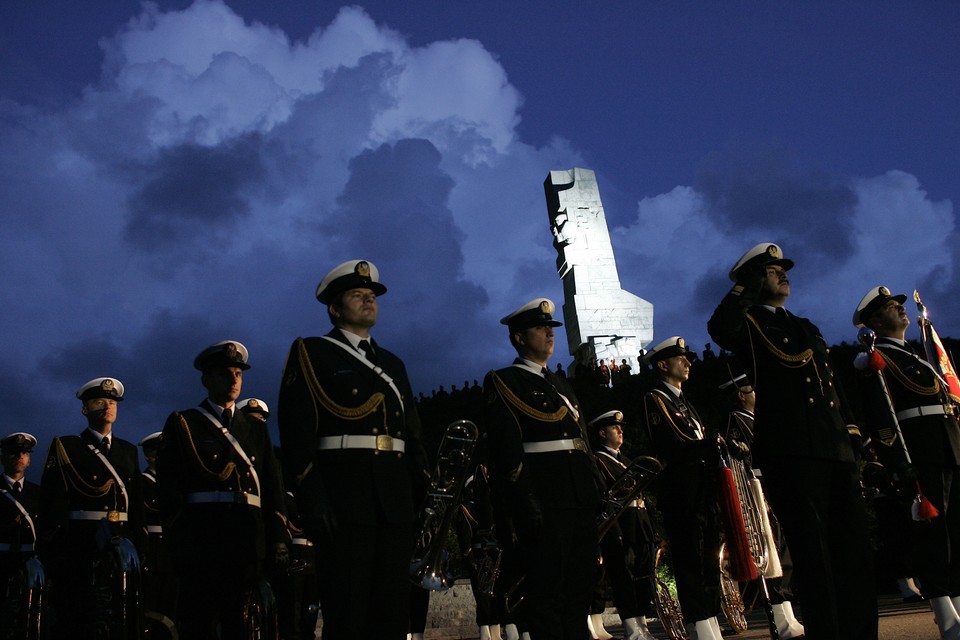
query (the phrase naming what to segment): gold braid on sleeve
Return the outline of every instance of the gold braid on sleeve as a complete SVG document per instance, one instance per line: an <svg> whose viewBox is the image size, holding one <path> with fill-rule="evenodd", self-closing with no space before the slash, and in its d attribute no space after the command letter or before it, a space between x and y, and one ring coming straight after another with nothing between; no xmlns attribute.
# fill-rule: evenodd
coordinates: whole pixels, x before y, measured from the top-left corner
<svg viewBox="0 0 960 640"><path fill-rule="evenodd" d="M115 484L115 480L111 477L101 485L92 485L87 482L76 469L73 465L60 439L56 437L55 442L55 454L58 464L63 470L65 481L77 492L85 497L94 498L100 498L106 495Z"/></svg>
<svg viewBox="0 0 960 640"><path fill-rule="evenodd" d="M560 407L557 411L550 413L539 411L531 407L518 398L496 373L492 373L492 377L496 388L505 401L525 415L533 419L545 422L557 422L563 419L567 415L569 410L565 405Z"/></svg>
<svg viewBox="0 0 960 640"><path fill-rule="evenodd" d="M387 412L385 404L385 394L381 392L374 393L363 403L356 407L345 407L334 402L324 391L317 378L309 358L304 342L301 338L298 342L298 357L301 369L304 373L308 388L313 399L317 402L329 413L339 418L347 420L359 420L365 418L376 411L383 404L383 426L387 429Z"/></svg>

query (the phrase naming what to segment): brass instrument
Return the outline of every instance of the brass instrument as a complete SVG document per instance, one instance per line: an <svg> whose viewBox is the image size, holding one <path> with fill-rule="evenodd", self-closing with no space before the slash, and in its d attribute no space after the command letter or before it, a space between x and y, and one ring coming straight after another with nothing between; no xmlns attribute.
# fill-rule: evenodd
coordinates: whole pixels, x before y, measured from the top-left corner
<svg viewBox="0 0 960 640"><path fill-rule="evenodd" d="M449 566L449 554L446 548L447 539L454 518L460 506L461 495L469 473L478 436L477 426L469 420L459 420L449 424L443 435L422 510L423 521L411 561L410 573L413 583L427 590L444 591L450 588L458 576L452 573Z"/></svg>
<svg viewBox="0 0 960 640"><path fill-rule="evenodd" d="M275 597L269 584L262 576L246 591L242 615L244 627L244 640L277 640L279 636L278 616Z"/></svg>
<svg viewBox="0 0 960 640"><path fill-rule="evenodd" d="M726 550L726 543L721 545L719 556L721 587L721 609L730 627L737 633L745 631L749 626L745 616L745 605L737 582L730 575L728 568L728 560Z"/></svg>
<svg viewBox="0 0 960 640"><path fill-rule="evenodd" d="M626 509L632 506L643 491L650 483L663 469L662 464L653 457L642 456L633 460L610 486L601 498L601 508L598 518L598 540L602 540Z"/></svg>
<svg viewBox="0 0 960 640"><path fill-rule="evenodd" d="M654 557L654 566L651 578L654 582L654 603L657 609L658 617L668 636L671 640L687 640L682 610L678 601L668 585L660 576L658 570L665 555L665 548L659 544Z"/></svg>
<svg viewBox="0 0 960 640"><path fill-rule="evenodd" d="M475 537L477 541L473 543L469 552L475 568L477 589L489 596L493 595L496 581L500 574L500 566L502 558L502 551L491 529L477 530Z"/></svg>
<svg viewBox="0 0 960 640"><path fill-rule="evenodd" d="M3 640L12 639L40 640L43 620L43 594L46 581L45 573L42 565L36 557L25 557L8 584L0 585L3 589L0 593L0 604L0 616L6 628L0 635Z"/></svg>
<svg viewBox="0 0 960 640"><path fill-rule="evenodd" d="M144 628L140 597L140 563L139 556L133 544L129 539L117 536L111 536L102 542L99 554L93 565L94 611L95 637L99 640L139 640ZM109 523L104 519L97 538L103 540L109 530Z"/></svg>
<svg viewBox="0 0 960 640"><path fill-rule="evenodd" d="M780 640L774 619L766 582L766 578L778 577L782 575L782 568L774 541L766 504L760 483L753 471L747 463L728 455L726 462L731 469L745 527L751 556L757 570L758 580L763 596L763 603L768 619L771 639ZM724 613L732 627L736 628L742 618L743 631L747 628L746 621L743 617L743 603L736 582L732 580L724 565L725 555L722 547L720 557L723 595L722 601Z"/></svg>

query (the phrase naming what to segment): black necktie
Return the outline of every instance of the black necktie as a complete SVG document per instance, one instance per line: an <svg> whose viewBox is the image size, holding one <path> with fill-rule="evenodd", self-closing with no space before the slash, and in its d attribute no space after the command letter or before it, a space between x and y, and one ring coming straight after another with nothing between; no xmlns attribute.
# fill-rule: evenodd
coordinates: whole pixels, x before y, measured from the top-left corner
<svg viewBox="0 0 960 640"><path fill-rule="evenodd" d="M229 429L231 424L232 418L232 411L229 407L222 412L221 417L221 423L225 428Z"/></svg>
<svg viewBox="0 0 960 640"><path fill-rule="evenodd" d="M110 442L109 438L105 436L102 440L100 444L100 450L104 455L108 455L110 450Z"/></svg>
<svg viewBox="0 0 960 640"><path fill-rule="evenodd" d="M21 492L21 486L20 482L14 482L13 486L12 487L12 493L16 496L20 494Z"/></svg>
<svg viewBox="0 0 960 640"><path fill-rule="evenodd" d="M360 350L364 353L366 358L371 362L376 363L376 357L372 346L368 340L361 340L359 343Z"/></svg>

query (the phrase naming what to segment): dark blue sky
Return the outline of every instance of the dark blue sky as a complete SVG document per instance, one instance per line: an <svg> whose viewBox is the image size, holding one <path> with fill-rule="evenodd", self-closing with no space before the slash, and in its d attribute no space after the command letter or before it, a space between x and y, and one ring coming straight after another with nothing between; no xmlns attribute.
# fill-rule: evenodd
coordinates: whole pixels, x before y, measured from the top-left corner
<svg viewBox="0 0 960 640"><path fill-rule="evenodd" d="M511 356L496 319L538 294L562 301L541 187L548 171L578 166L596 170L624 287L655 305L655 340L682 333L699 349L706 340L705 321L727 287L726 272L743 251L759 241L776 241L797 263L791 309L820 323L829 341L852 340L851 311L865 291L881 282L908 294L919 287L942 334L958 336L956 203L960 201L960 5L954 2L670 3L644 2L372 2L345 9L331 2L158 2L151 6L108 0L89 3L10 0L0 6L0 267L4 274L0 376L10 399L1 431L30 430L42 437L82 426L74 390L90 378L114 374L128 386L120 421L134 440L160 427L167 412L200 399L202 390L189 362L204 345L229 337L248 344L253 365L245 390L274 403L283 360L293 337L327 331L327 320L311 293L328 268L351 257L374 260L389 288L375 336L407 361L417 391L477 378Z"/></svg>

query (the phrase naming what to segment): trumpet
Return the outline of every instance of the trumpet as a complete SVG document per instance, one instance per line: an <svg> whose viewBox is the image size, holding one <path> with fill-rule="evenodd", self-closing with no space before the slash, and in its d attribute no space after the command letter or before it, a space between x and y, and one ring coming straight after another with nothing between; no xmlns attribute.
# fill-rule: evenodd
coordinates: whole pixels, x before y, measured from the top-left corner
<svg viewBox="0 0 960 640"><path fill-rule="evenodd" d="M478 436L477 426L469 420L459 420L448 425L441 440L436 461L422 510L423 521L410 564L410 573L413 583L427 590L444 591L450 588L457 577L450 569L446 542L454 518L459 508L463 489L468 477Z"/></svg>
<svg viewBox="0 0 960 640"><path fill-rule="evenodd" d="M598 541L606 535L626 509L634 505L637 498L663 469L662 464L653 457L642 456L633 460L610 486L602 497L601 508L598 518Z"/></svg>

